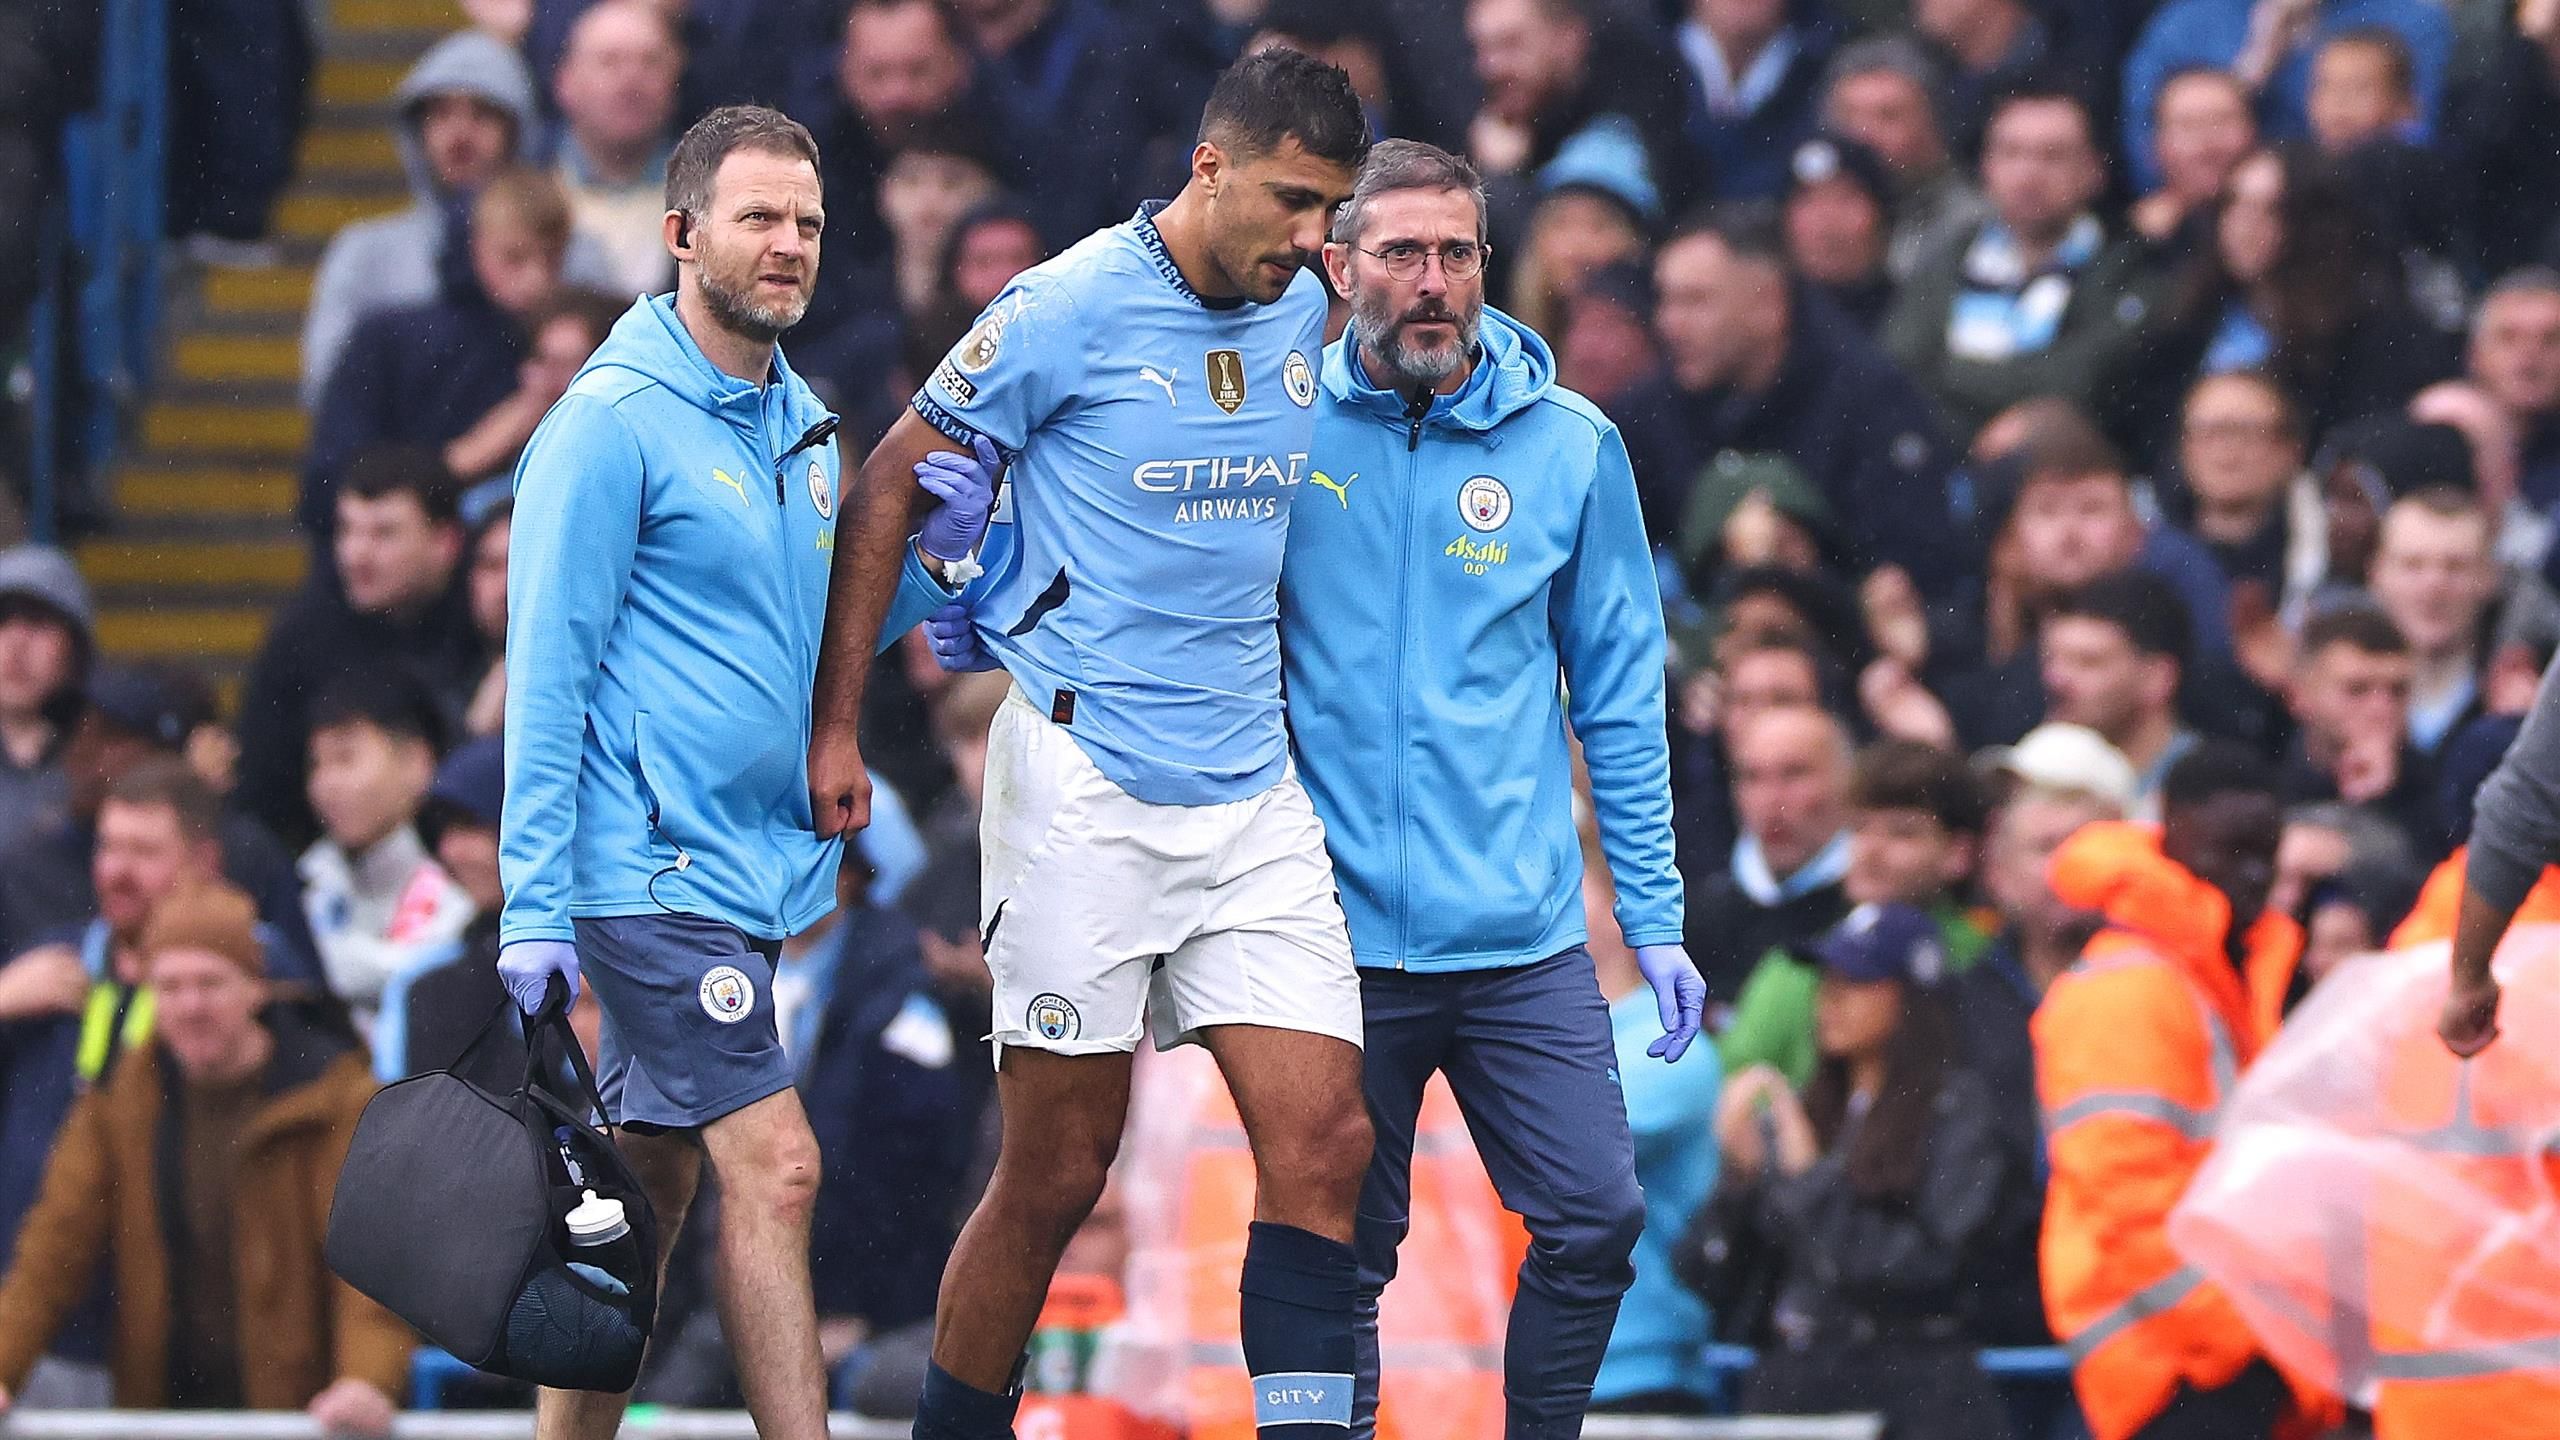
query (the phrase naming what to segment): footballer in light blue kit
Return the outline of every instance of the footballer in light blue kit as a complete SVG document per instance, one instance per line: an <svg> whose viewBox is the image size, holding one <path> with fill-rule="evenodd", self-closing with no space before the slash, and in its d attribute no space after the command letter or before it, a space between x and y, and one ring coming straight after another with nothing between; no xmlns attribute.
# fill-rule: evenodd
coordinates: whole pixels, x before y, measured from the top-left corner
<svg viewBox="0 0 2560 1440"><path fill-rule="evenodd" d="M997 1174L950 1258L915 1435L921 1440L997 1440L1010 1435L1023 1351L1064 1244L1099 1198L1125 1115L1132 1058L1142 1035L1209 1048L1228 1082L1258 1163L1257 1219L1246 1244L1240 1333L1262 1440L1337 1438L1352 1417L1356 1264L1348 1241L1371 1142L1360 1090L1361 995L1319 818L1292 768L1283 714L1277 595L1292 503L1313 490L1310 466L1327 300L1313 263L1366 148L1365 120L1340 70L1277 48L1238 60L1212 91L1184 190L1018 277L935 370L864 468L861 508L835 571L810 760L814 815L858 823L863 782L855 731L873 631L899 572L916 465L1006 465L1001 531L981 560L907 548L904 573L960 595L1014 684L989 733L981 833L981 906L1004 1125Z"/></svg>

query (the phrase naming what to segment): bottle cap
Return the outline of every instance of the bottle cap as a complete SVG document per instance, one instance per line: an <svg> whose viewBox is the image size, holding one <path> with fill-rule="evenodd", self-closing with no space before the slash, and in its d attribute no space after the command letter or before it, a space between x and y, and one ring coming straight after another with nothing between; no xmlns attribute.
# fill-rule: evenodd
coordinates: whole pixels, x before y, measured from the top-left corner
<svg viewBox="0 0 2560 1440"><path fill-rule="evenodd" d="M583 1201L569 1212L565 1219L572 1243L581 1246L603 1244L622 1237L629 1229L624 1206L620 1200L599 1197L593 1189L585 1190Z"/></svg>

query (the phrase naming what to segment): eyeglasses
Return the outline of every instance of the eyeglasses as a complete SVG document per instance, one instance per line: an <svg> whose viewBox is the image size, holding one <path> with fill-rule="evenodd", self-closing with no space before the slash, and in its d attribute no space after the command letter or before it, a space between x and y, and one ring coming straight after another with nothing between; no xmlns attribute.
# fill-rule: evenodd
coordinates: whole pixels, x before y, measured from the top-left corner
<svg viewBox="0 0 2560 1440"><path fill-rule="evenodd" d="M1390 279L1400 282L1409 282L1422 276L1427 261L1436 255L1445 278L1451 281L1462 281L1472 278L1481 272L1490 247L1479 242L1450 242L1437 250L1411 243L1395 243L1376 250L1354 247L1380 261Z"/></svg>

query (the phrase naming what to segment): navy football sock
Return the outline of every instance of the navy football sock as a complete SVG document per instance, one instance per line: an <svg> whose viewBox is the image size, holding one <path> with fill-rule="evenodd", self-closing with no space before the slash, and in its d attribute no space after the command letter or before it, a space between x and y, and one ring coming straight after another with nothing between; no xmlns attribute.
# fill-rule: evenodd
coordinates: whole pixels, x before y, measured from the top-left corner
<svg viewBox="0 0 2560 1440"><path fill-rule="evenodd" d="M1341 1440L1351 1420L1355 1352L1353 1327L1358 1272L1352 1247L1298 1228L1257 1221L1251 1226L1242 1275L1241 1341L1253 1384L1258 1440Z"/></svg>
<svg viewBox="0 0 2560 1440"><path fill-rule="evenodd" d="M1012 1424L1021 1396L1018 1382L1003 1394L990 1393L965 1383L948 1373L937 1363L929 1362L912 1431L913 1440L1014 1440Z"/></svg>

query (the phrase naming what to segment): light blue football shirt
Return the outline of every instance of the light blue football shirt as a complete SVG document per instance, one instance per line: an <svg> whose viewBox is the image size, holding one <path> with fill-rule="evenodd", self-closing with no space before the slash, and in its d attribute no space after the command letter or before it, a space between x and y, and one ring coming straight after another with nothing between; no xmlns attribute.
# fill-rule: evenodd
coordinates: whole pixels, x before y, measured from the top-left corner
<svg viewBox="0 0 2560 1440"><path fill-rule="evenodd" d="M1287 762L1277 635L1277 592L1292 498L1308 475L1326 301L1319 277L1306 271L1271 305L1204 301L1182 278L1151 221L1152 207L1022 274L988 308L913 398L918 414L955 441L983 434L1010 458L1000 520L1012 521L1012 551L973 595L980 636L1036 706L1062 724L1107 778L1148 804L1204 805L1250 798L1281 779Z"/></svg>

